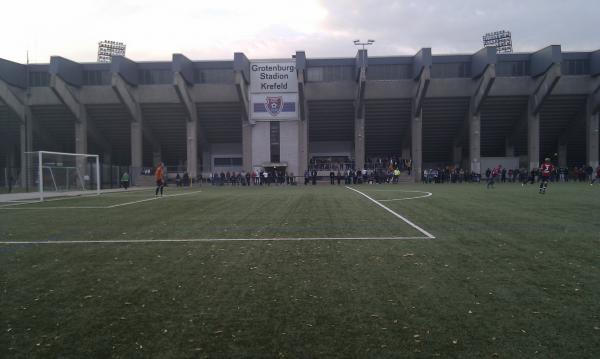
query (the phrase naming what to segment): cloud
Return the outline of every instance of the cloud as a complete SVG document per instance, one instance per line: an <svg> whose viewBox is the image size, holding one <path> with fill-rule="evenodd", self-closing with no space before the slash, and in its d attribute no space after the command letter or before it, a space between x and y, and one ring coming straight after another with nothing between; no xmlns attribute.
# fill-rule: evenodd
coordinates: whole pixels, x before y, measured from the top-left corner
<svg viewBox="0 0 600 359"><path fill-rule="evenodd" d="M568 2L557 0L536 0L526 1L514 0L500 1L478 0L448 1L442 0L418 1L403 1L365 0L353 2L338 0L323 0L322 4L330 15L325 26L331 31L346 31L354 33L356 37L374 38L378 41L371 52L378 54L390 54L379 51L397 48L415 49L431 46L434 53L474 52L482 47L481 36L487 32L504 29L513 31L513 43L517 50L528 51L535 50L551 44L564 44L563 48L585 50L600 48L600 42L597 33L589 30L597 27L598 15L600 11L600 3L578 0Z"/></svg>
<svg viewBox="0 0 600 359"><path fill-rule="evenodd" d="M415 0L306 0L200 1L124 0L120 1L100 0L35 0L26 2L11 1L3 5L3 20L0 24L0 33L4 34L0 57L24 63L26 51L30 50L31 60L47 63L49 56L58 54L79 61L95 61L98 41L106 39L126 42L127 56L135 60L169 60L172 53L181 52L194 59L232 59L234 51L242 51L252 58L288 58L297 50L305 50L308 57L348 57L357 53L352 40L373 38L377 42L369 48L370 55L412 55L423 47L431 47L434 53L473 53L482 47L481 36L486 32L504 29L512 31L515 51L533 51L551 44L562 44L564 50L594 50L600 48L600 39L597 35L597 16L600 12L600 2L581 0L564 1L560 0L509 0L505 1L473 0L454 1L440 0L419 1Z"/></svg>

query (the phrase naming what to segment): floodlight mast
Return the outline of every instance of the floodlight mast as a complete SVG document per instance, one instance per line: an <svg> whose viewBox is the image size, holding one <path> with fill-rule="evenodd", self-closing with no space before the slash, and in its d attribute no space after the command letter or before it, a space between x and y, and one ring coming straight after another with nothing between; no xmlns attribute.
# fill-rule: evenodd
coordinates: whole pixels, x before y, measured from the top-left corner
<svg viewBox="0 0 600 359"><path fill-rule="evenodd" d="M502 30L498 31L487 33L482 37L484 47L497 47L497 53L513 53L512 40L512 36L510 31Z"/></svg>
<svg viewBox="0 0 600 359"><path fill-rule="evenodd" d="M357 39L353 41L353 42L355 46L362 46L362 51L365 50L365 46L369 46L373 44L376 41L372 39L368 39L367 42L361 42L361 40ZM365 59L365 55L364 51L363 52L361 56L362 64L364 67Z"/></svg>
<svg viewBox="0 0 600 359"><path fill-rule="evenodd" d="M367 46L371 45L376 41L372 39L368 39L367 42L361 42L361 40L357 39L353 41L354 45L358 46L362 46L363 51L364 50L366 45Z"/></svg>

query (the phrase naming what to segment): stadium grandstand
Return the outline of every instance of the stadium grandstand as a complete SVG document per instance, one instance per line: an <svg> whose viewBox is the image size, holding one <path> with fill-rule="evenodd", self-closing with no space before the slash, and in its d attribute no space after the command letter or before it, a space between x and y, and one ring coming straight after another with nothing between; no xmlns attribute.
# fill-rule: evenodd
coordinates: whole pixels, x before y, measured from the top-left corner
<svg viewBox="0 0 600 359"><path fill-rule="evenodd" d="M495 47L486 47L473 54L433 55L430 48L423 48L413 56L369 57L365 49L350 58L311 58L302 50L285 59L251 60L242 53L235 53L232 60L214 61L192 60L181 54L174 54L169 62L137 61L116 55L110 63L79 63L54 55L47 64L22 64L0 59L0 166L4 171L1 181L11 178L22 185L26 185L27 152L38 151L100 154L103 183L111 176L113 167L127 168L135 181L160 161L194 178L215 172L278 168L301 177L306 170L317 170L328 176L331 169L359 169L371 166L382 158L396 158L403 163L411 163L413 179L419 180L424 168L451 164L475 173L483 172L485 158L512 158L521 167L533 169L547 156L553 156L559 166L598 166L599 150L598 115L600 105L600 50L588 52L563 52L560 45L552 45L534 52L498 54Z"/></svg>

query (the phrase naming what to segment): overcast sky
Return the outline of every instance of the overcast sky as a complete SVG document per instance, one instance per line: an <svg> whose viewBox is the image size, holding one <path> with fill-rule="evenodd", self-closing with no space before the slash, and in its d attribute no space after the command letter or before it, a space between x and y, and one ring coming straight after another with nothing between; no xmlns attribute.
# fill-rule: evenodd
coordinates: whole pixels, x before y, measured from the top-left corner
<svg viewBox="0 0 600 359"><path fill-rule="evenodd" d="M31 0L27 1L5 0L0 13L0 58L25 63L27 50L31 62L48 62L51 55L59 55L81 62L96 61L98 40L122 41L127 44L127 57L137 61L170 60L173 53L182 53L194 60L213 59L232 59L234 52L241 51L251 58L288 58L297 50L305 50L308 57L346 57L355 55L354 39L376 39L375 44L369 48L369 55L412 55L423 47L432 47L433 53L473 53L482 47L481 36L486 32L504 29L512 31L514 49L518 52L536 50L551 44L561 44L564 51L591 50L600 49L600 1L594 0L410 0L352 0L259 0L219 1L197 0L191 1L169 0Z"/></svg>

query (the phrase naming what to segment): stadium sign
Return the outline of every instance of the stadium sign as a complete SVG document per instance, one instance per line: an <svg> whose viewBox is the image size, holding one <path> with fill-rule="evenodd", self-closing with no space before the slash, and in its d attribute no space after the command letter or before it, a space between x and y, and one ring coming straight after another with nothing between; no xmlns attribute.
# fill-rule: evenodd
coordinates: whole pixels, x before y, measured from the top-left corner
<svg viewBox="0 0 600 359"><path fill-rule="evenodd" d="M298 86L295 60L287 60L285 61L255 61L250 63L250 98L249 111L251 119L256 120L294 120L298 119L297 105L298 101Z"/></svg>
<svg viewBox="0 0 600 359"><path fill-rule="evenodd" d="M290 61L266 62L251 62L250 67L250 93L298 92L296 65L295 60L288 60Z"/></svg>

